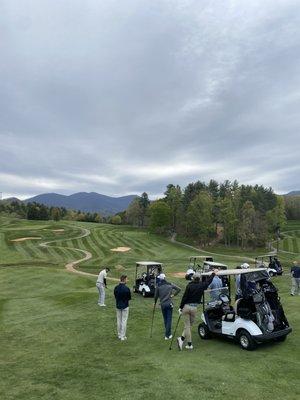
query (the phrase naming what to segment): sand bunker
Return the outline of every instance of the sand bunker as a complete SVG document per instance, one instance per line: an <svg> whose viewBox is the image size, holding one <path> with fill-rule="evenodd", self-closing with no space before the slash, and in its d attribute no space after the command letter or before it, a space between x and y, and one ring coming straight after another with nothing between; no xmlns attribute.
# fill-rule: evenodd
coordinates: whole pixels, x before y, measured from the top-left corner
<svg viewBox="0 0 300 400"><path fill-rule="evenodd" d="M11 240L11 242L20 242L28 240L39 240L42 238L40 237L22 237L24 238L19 238Z"/></svg>
<svg viewBox="0 0 300 400"><path fill-rule="evenodd" d="M52 232L63 232L66 230L64 229L54 229L56 230L52 230Z"/></svg>
<svg viewBox="0 0 300 400"><path fill-rule="evenodd" d="M125 267L121 265L116 265L115 268L117 271L124 271L125 269Z"/></svg>
<svg viewBox="0 0 300 400"><path fill-rule="evenodd" d="M116 247L118 248L110 249L110 250L114 252L126 252L132 249L129 247Z"/></svg>
<svg viewBox="0 0 300 400"><path fill-rule="evenodd" d="M185 272L175 272L173 273L169 274L173 276L175 277L182 278L184 278L186 274Z"/></svg>

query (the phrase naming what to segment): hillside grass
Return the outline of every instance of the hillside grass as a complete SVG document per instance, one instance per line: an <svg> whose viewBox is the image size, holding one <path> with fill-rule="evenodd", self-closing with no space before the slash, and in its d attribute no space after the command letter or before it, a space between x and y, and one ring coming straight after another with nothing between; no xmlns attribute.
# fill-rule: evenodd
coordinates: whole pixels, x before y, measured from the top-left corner
<svg viewBox="0 0 300 400"><path fill-rule="evenodd" d="M165 341L160 311L156 310L153 339L149 339L151 314L153 301L134 294L130 308L127 343L118 341L116 335L113 289L115 282L110 281L107 293L106 308L98 308L97 303L98 294L95 285L95 278L68 273L64 268L65 263L82 257L81 253L70 248L79 248L91 251L93 258L81 265L79 269L97 274L102 265L112 266L112 277L118 277L121 271L115 267L122 265L130 279L129 286L132 286L136 261L149 259L166 263L166 274L186 270L189 256L196 252L156 236L132 228L98 224L12 220L1 218L0 223L0 301L1 350L0 367L0 398L5 400L52 399L67 400L92 399L184 399L189 398L218 399L298 399L300 395L298 373L300 366L299 334L300 326L299 304L300 296L290 297L290 277L286 274L273 280L279 288L282 302L293 331L285 343L277 343L260 346L255 352L246 352L230 341L216 339L201 341L197 334L197 322L193 328L194 350L179 352L174 344L172 352L168 348L169 343ZM238 262L234 255L226 253L226 257L215 257L216 261L226 262L233 266ZM114 253L109 249L127 245L133 249L126 253ZM12 243L13 238L37 236L43 239ZM82 234L82 229L89 229L91 234L85 238L75 239ZM48 249L40 247L40 242L53 240ZM182 279L170 278L184 288L187 282ZM287 257L285 267L287 272L290 263ZM55 229L64 229L64 232L54 233ZM173 326L178 318L175 312ZM176 310L180 299L176 299ZM295 223L293 229L298 230Z"/></svg>

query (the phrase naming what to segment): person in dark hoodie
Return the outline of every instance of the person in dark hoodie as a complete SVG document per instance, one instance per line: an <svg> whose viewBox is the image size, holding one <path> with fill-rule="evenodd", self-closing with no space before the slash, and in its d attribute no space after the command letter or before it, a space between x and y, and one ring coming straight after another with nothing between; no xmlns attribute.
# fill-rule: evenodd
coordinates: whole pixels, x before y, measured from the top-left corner
<svg viewBox="0 0 300 400"><path fill-rule="evenodd" d="M201 302L204 292L208 287L211 283L216 274L216 271L214 271L206 282L200 282L200 276L199 272L194 274L193 281L188 284L182 298L179 310L179 313L183 316L184 320L184 329L181 337L177 337L177 342L179 350L182 350L185 339L187 342L186 349L191 350L193 349L191 333L191 328L195 320L197 311L197 307Z"/></svg>
<svg viewBox="0 0 300 400"><path fill-rule="evenodd" d="M160 299L161 310L164 322L165 330L165 341L172 338L171 332L173 307L172 298L178 294L182 290L178 286L166 281L166 276L162 273L158 276L159 280L159 286L156 287L154 298L154 307L155 309L158 298Z"/></svg>
<svg viewBox="0 0 300 400"><path fill-rule="evenodd" d="M126 275L122 275L120 278L120 282L114 289L114 294L116 301L117 323L117 330L118 338L123 341L127 339L126 335L127 323L129 311L129 302L131 299L131 293L130 289L126 285L128 280Z"/></svg>

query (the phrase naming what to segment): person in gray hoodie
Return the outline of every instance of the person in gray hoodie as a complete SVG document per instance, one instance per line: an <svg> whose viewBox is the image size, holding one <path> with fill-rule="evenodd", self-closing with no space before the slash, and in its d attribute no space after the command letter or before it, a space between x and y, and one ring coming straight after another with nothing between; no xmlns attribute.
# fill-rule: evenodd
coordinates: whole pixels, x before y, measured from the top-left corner
<svg viewBox="0 0 300 400"><path fill-rule="evenodd" d="M160 299L160 304L164 322L165 330L165 341L172 338L171 332L173 307L172 298L178 294L182 290L178 286L166 281L166 276L162 273L158 276L159 280L159 286L156 287L154 298L154 307L155 309L158 298Z"/></svg>

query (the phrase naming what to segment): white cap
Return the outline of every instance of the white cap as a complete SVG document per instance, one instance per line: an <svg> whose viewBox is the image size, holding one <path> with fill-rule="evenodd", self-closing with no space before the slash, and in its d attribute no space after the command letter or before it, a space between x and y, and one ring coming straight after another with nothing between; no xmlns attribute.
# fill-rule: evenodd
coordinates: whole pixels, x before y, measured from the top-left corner
<svg viewBox="0 0 300 400"><path fill-rule="evenodd" d="M247 263L243 263L242 265L241 263L241 268L243 269L247 269L251 266Z"/></svg>
<svg viewBox="0 0 300 400"><path fill-rule="evenodd" d="M164 280L166 277L167 276L163 273L160 273L160 275L158 275L158 279Z"/></svg>

